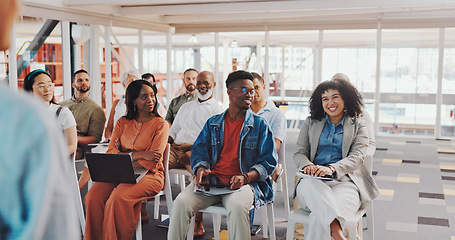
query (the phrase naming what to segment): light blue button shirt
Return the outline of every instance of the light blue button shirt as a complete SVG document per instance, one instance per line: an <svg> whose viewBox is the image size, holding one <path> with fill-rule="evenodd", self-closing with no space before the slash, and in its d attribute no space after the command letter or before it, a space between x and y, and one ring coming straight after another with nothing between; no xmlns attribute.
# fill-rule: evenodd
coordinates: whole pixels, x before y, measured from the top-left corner
<svg viewBox="0 0 455 240"><path fill-rule="evenodd" d="M342 152L343 132L345 116L344 116L340 123L336 125L331 122L327 114L325 118L326 121L322 132L320 137L317 151L316 156L314 160L314 164L319 165L325 165L337 162L342 159Z"/></svg>
<svg viewBox="0 0 455 240"><path fill-rule="evenodd" d="M0 238L5 240L14 239L22 240L35 239L81 239L74 199L77 184L72 166L73 162L68 159L66 144L61 130L57 125L55 114L49 114L39 101L21 93L17 94L6 88L0 82L0 187Z"/></svg>
<svg viewBox="0 0 455 240"><path fill-rule="evenodd" d="M286 120L284 112L277 108L273 102L274 101L268 100L266 106L257 112L257 116L258 115L266 119L270 126L274 137L282 142L284 142L285 137L286 133Z"/></svg>

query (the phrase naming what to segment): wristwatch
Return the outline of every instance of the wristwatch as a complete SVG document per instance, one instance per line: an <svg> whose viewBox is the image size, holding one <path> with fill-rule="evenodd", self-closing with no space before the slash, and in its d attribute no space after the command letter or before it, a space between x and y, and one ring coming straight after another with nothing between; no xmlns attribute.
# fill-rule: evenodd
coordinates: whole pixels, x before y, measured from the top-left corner
<svg viewBox="0 0 455 240"><path fill-rule="evenodd" d="M335 168L332 166L328 166L328 168L332 171L332 175L336 172Z"/></svg>

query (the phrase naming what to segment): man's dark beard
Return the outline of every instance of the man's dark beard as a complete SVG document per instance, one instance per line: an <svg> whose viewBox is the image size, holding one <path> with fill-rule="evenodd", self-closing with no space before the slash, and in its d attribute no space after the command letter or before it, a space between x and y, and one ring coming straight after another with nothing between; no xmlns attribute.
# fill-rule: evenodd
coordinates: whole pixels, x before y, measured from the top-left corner
<svg viewBox="0 0 455 240"><path fill-rule="evenodd" d="M76 91L82 92L80 93L85 93L89 91L90 89L90 87L87 88L87 90L85 90L81 87L80 87L76 89L78 90Z"/></svg>
<svg viewBox="0 0 455 240"><path fill-rule="evenodd" d="M187 91L192 92L196 89L194 85L191 84L186 86Z"/></svg>

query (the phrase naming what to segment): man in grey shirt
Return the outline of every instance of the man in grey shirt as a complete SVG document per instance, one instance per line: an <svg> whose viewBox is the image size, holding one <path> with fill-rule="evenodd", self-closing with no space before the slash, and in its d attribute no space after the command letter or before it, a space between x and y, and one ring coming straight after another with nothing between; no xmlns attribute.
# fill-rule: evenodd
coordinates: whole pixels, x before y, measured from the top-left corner
<svg viewBox="0 0 455 240"><path fill-rule="evenodd" d="M175 98L170 102L165 119L167 121L171 124L172 124L176 116L178 111L183 104L187 102L191 101L197 98L196 89L196 79L198 75L198 71L196 69L190 68L184 71L184 77L183 81L186 89L186 92Z"/></svg>

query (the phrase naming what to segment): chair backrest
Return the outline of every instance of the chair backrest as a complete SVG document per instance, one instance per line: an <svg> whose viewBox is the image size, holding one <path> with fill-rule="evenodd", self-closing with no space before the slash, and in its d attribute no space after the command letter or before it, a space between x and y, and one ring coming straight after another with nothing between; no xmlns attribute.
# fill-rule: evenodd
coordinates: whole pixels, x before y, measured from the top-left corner
<svg viewBox="0 0 455 240"><path fill-rule="evenodd" d="M166 148L164 150L163 157L163 161L165 177L165 181L169 181L169 151L171 147L171 144L167 143L166 146Z"/></svg>
<svg viewBox="0 0 455 240"><path fill-rule="evenodd" d="M167 143L165 150L163 154L163 162L165 170L165 178L164 187L163 191L166 196L166 202L169 216L171 215L172 209L172 195L170 182L169 165L169 159L170 145L171 144Z"/></svg>
<svg viewBox="0 0 455 240"><path fill-rule="evenodd" d="M166 147L163 153L163 163L165 170L165 187L168 182L170 185L170 178L168 172L169 174L169 158L170 144L168 143L167 142Z"/></svg>
<svg viewBox="0 0 455 240"><path fill-rule="evenodd" d="M285 168L285 148L286 138L284 138L282 143L281 144L277 154L278 154L278 163L284 164L283 165Z"/></svg>
<svg viewBox="0 0 455 240"><path fill-rule="evenodd" d="M74 196L80 224L82 235L83 237L85 233L85 217L84 212L83 205L79 188L78 181L77 173L75 164L75 155L77 154L72 154L71 159L73 161L72 164L73 168L74 176L72 183L74 191Z"/></svg>

